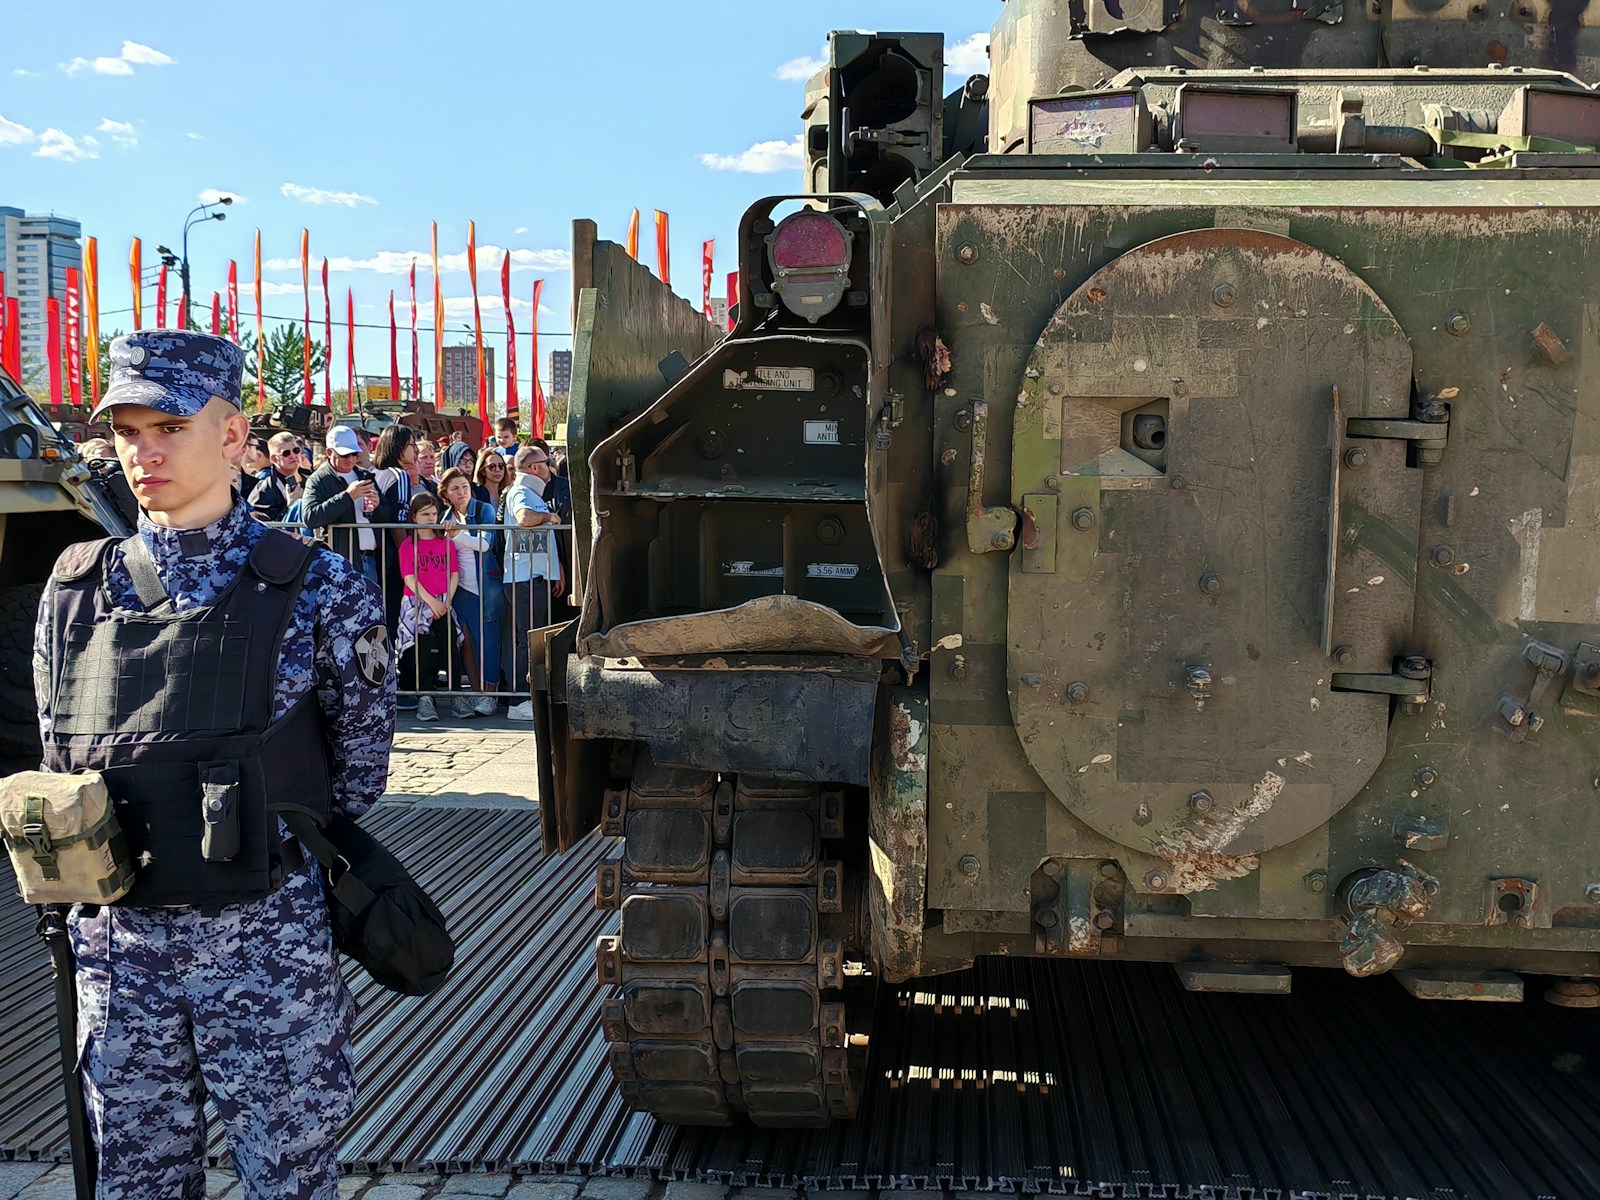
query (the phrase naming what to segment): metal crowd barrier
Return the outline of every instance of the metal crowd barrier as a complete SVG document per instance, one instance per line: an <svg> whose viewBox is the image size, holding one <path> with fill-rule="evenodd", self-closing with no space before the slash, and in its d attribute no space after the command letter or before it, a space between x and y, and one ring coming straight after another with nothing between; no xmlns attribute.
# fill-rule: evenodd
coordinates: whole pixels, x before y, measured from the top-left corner
<svg viewBox="0 0 1600 1200"><path fill-rule="evenodd" d="M575 602L564 581L559 596L553 578L540 573L521 583L509 584L511 554L530 556L535 572L548 561L561 562L560 536L565 535L570 556L572 524L543 525L529 530L510 524L458 524L452 521L433 527L456 541L459 558L463 536L489 545L499 564L499 575L476 593L459 585L449 613L451 633L442 637L443 647L430 640L436 637L436 621L417 639L414 605L403 597L403 580L398 577L398 539L415 535L418 527L409 523L333 524L312 530L284 521L270 525L333 550L348 544L345 535L358 539L363 528L373 534L374 549L363 553L362 572L374 582L385 602L381 616L397 649L397 695L414 699L432 695L441 718L450 718L450 702L460 697L477 704L486 696L516 704L529 700L527 631L568 617ZM479 656L495 659L493 671L485 671Z"/></svg>

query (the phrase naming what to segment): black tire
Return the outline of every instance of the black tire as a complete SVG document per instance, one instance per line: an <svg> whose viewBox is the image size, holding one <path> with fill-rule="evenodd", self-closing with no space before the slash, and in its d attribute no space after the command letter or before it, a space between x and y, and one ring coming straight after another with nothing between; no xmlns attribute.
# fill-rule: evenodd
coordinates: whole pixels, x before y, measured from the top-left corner
<svg viewBox="0 0 1600 1200"><path fill-rule="evenodd" d="M0 589L0 775L37 768L42 755L32 664L34 632L44 584L34 583Z"/></svg>

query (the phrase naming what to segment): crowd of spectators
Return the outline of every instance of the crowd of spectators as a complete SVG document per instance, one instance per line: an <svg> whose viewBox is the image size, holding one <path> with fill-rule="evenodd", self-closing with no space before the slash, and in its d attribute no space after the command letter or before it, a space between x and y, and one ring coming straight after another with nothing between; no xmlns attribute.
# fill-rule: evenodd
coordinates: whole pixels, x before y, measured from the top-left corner
<svg viewBox="0 0 1600 1200"><path fill-rule="evenodd" d="M565 595L570 574L570 540L553 528L571 523L570 490L562 458L542 439L520 443L514 422L503 420L488 443L479 449L461 432L433 441L413 426L390 424L374 439L350 426L334 425L318 449L289 430L249 441L238 469L238 487L257 517L340 553L378 586L384 598L384 618L399 656L400 704L427 720L492 716L506 703L509 719L532 721L527 632L550 622L554 603Z"/></svg>

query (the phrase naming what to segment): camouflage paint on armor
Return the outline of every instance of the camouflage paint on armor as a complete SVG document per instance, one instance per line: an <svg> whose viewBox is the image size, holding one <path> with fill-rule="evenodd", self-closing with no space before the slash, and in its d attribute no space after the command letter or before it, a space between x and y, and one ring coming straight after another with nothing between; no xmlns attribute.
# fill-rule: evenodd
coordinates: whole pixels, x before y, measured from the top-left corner
<svg viewBox="0 0 1600 1200"><path fill-rule="evenodd" d="M101 1154L99 1187L102 1200L155 1196L204 1196L202 1096L209 1091L222 1115L249 1198L323 1198L337 1195L336 1133L354 1103L355 1084L347 1047L355 1007L338 973L320 874L308 866L271 897L206 916L196 909L107 908L90 918L75 910L70 928L78 960L79 1040L85 1089ZM358 817L380 797L386 785L394 715L393 666L373 683L357 644L383 612L376 589L335 554L320 551L310 569L282 647L275 679L274 720L314 689L326 716L334 759L334 810ZM265 530L238 501L226 517L200 531L175 531L141 520L139 529L178 611L212 603L232 580ZM141 610L119 546L108 564L110 593L118 607ZM35 632L35 671L41 697L48 697L47 630ZM49 730L48 700L41 699L41 728ZM52 611L48 590L41 611Z"/></svg>

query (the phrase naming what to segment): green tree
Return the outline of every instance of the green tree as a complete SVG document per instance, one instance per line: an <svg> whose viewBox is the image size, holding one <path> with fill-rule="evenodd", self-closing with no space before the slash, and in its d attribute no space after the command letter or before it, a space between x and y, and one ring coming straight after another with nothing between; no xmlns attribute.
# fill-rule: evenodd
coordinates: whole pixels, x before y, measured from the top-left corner
<svg viewBox="0 0 1600 1200"><path fill-rule="evenodd" d="M304 403L303 363L304 343L300 325L281 324L266 333L263 353L258 355L255 334L245 331L241 334L240 343L246 354L244 396L247 407L258 391L258 380L264 380L266 395L279 405ZM311 371L316 391L320 397L320 380L327 361L327 346L313 338ZM257 366L263 359L265 366Z"/></svg>

